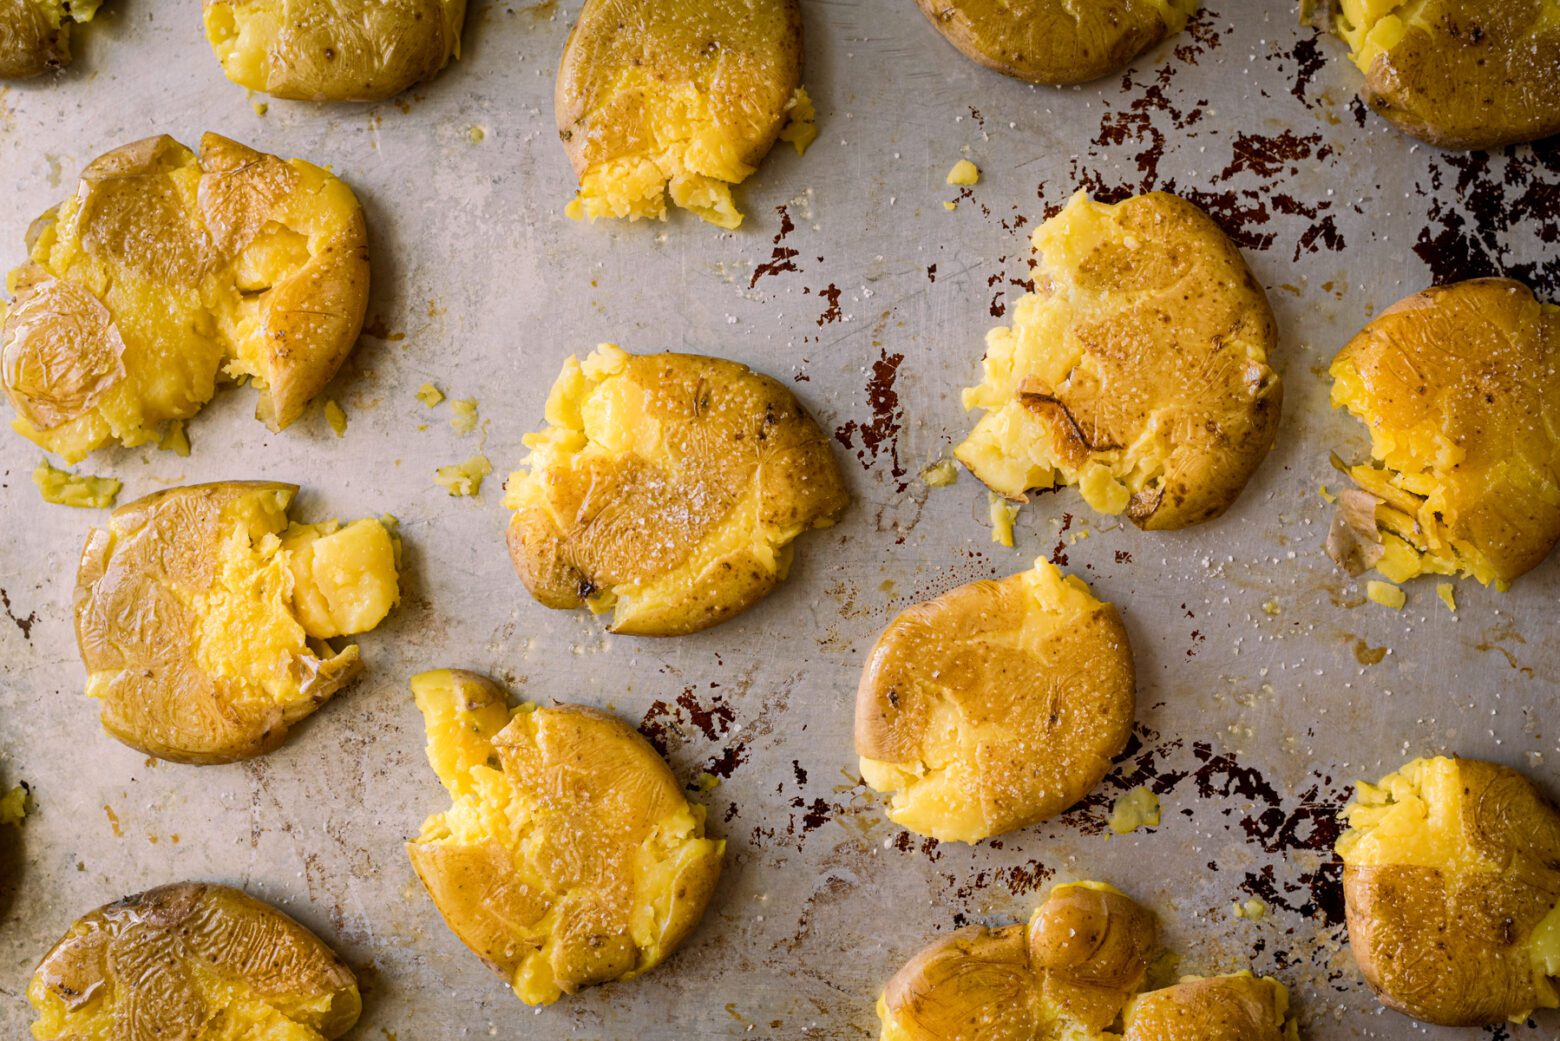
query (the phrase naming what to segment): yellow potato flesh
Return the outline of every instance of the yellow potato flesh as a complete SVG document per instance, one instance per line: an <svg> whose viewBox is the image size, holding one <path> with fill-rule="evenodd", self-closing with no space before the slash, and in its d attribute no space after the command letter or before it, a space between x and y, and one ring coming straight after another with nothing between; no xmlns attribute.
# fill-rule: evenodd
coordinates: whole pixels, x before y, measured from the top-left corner
<svg viewBox="0 0 1560 1041"><path fill-rule="evenodd" d="M75 474L54 468L44 461L34 470L33 479L44 501L57 504L85 508L106 508L112 506L122 485L118 479L82 474Z"/></svg>

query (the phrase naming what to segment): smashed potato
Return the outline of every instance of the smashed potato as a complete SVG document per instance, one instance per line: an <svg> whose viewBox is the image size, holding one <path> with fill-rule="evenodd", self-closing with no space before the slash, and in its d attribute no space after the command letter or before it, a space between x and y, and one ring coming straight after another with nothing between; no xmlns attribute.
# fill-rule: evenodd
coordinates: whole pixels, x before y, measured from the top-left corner
<svg viewBox="0 0 1560 1041"><path fill-rule="evenodd" d="M1368 424L1372 462L1344 467L1359 488L1340 496L1328 548L1334 559L1356 575L1371 566L1397 584L1422 574L1464 574L1502 589L1544 560L1560 536L1560 307L1539 303L1524 284L1506 279L1480 279L1429 288L1388 308L1350 341L1331 362L1332 402Z"/></svg>
<svg viewBox="0 0 1560 1041"><path fill-rule="evenodd" d="M1004 74L1036 84L1067 85L1091 81L1121 69L1162 40L1181 31L1200 0L1027 0L917 0L920 9L944 37L974 62Z"/></svg>
<svg viewBox="0 0 1560 1041"><path fill-rule="evenodd" d="M356 644L336 651L329 640L373 629L399 600L398 545L380 520L292 524L286 515L297 486L263 482L229 482L170 489L127 504L111 513L107 529L92 531L83 552L75 590L76 631L90 695L101 700L102 726L118 740L158 758L189 763L221 763L259 755L280 745L289 727L309 715L357 675L363 667Z"/></svg>
<svg viewBox="0 0 1560 1041"><path fill-rule="evenodd" d="M1290 1014L1287 987L1272 978L1254 976L1249 972L1208 978L1189 977L1172 986L1142 994L1128 1003L1123 1016L1124 1033L1120 1041L1294 1041L1298 1036L1298 1023Z"/></svg>
<svg viewBox="0 0 1560 1041"><path fill-rule="evenodd" d="M1311 18L1322 28L1333 31L1349 45L1353 62L1365 76L1363 96L1370 107L1406 132L1443 148L1482 149L1535 140L1560 132L1560 2L1554 0L1358 0L1327 0Z"/></svg>
<svg viewBox="0 0 1560 1041"><path fill-rule="evenodd" d="M902 612L878 639L863 670L856 701L855 740L863 779L874 789L891 794L888 817L912 831L946 841L974 842L1041 821L1064 811L1093 789L1128 742L1134 714L1134 669L1127 634L1114 607L1096 599L1082 579L1066 577L1042 557L1031 570L1000 581L972 582Z"/></svg>
<svg viewBox="0 0 1560 1041"><path fill-rule="evenodd" d="M665 219L667 193L675 204L720 227L733 229L742 223L730 188L750 176L781 134L789 114L810 117L813 107L800 88L802 22L798 0L586 0L565 48L556 83L555 105L558 130L580 183L570 216ZM800 152L811 137L799 132L790 136Z"/></svg>
<svg viewBox="0 0 1560 1041"><path fill-rule="evenodd" d="M1560 813L1518 772L1493 763L1440 757L1414 760L1375 784L1360 783L1344 815L1349 826L1336 844L1342 863L1350 948L1364 976L1384 1004L1416 1019L1449 1026L1469 1026L1525 1019L1533 1009L1560 1006Z"/></svg>
<svg viewBox="0 0 1560 1041"><path fill-rule="evenodd" d="M458 58L466 0L202 0L206 36L228 79L245 88L280 98L319 101L370 101L388 98L438 73L453 58Z"/></svg>
<svg viewBox="0 0 1560 1041"><path fill-rule="evenodd" d="M1264 293L1223 231L1195 205L1160 191L1107 206L1079 194L1034 232L1036 290L1015 303L1012 327L997 327L987 335L983 382L963 392L964 407L986 411L954 455L991 489L1020 503L1029 491L1075 484L1086 503L1103 513L1125 514L1142 529L1176 529L1217 517L1233 502L1273 444L1281 405L1281 384L1267 359L1276 342L1276 324Z"/></svg>
<svg viewBox="0 0 1560 1041"><path fill-rule="evenodd" d="M637 976L654 968L679 946L701 919L719 877L725 843L704 837L704 808L688 803L667 765L638 733L606 712L570 705L509 709L503 693L482 677L454 669L416 675L410 683L428 731L427 758L453 800L450 810L428 817L419 836L406 847L414 868L451 930L531 1005L545 1005L586 986Z"/></svg>
<svg viewBox="0 0 1560 1041"><path fill-rule="evenodd" d="M70 38L72 24L90 22L101 4L101 0L0 0L0 80L28 78L69 65L71 61Z"/></svg>
<svg viewBox="0 0 1560 1041"><path fill-rule="evenodd" d="M301 160L284 160L207 133L199 156L167 136L150 138L111 151L88 165L73 196L34 223L27 237L31 260L9 275L10 300L0 327L0 377L15 412L14 429L72 463L111 440L129 446L160 442L176 422L195 414L213 395L218 378L252 380L260 391L257 416L275 431L291 424L334 375L356 341L366 306L369 272L363 215L353 192L334 176Z"/></svg>
<svg viewBox="0 0 1560 1041"><path fill-rule="evenodd" d="M161 1038L197 1041L263 1037L299 1041L339 1038L358 1020L362 1005L355 975L320 939L286 914L231 887L191 882L161 887L108 904L79 919L39 964L26 991L36 1015L31 1035L39 1041L119 1041L125 1039Z"/></svg>
<svg viewBox="0 0 1560 1041"><path fill-rule="evenodd" d="M990 930L979 925L960 929L919 952L887 984L877 1005L882 1041L1104 1041L1130 997L1143 985L1149 956L1155 946L1157 930L1153 914L1105 883L1083 882L1056 886L1029 922Z"/></svg>
<svg viewBox="0 0 1560 1041"><path fill-rule="evenodd" d="M513 511L507 540L515 568L533 596L547 607L612 612L612 632L661 637L693 632L726 620L764 597L786 576L795 539L805 530L830 525L849 503L842 478L825 434L783 385L732 361L686 354L631 355L607 343L582 362L571 356L546 400L546 429L524 437L531 455L508 480L505 503Z"/></svg>

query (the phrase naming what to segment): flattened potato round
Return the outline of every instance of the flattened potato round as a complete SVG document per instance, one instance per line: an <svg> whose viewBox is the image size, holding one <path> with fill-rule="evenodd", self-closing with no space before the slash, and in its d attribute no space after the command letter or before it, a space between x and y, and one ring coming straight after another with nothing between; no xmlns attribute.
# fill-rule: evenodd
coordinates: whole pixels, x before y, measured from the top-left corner
<svg viewBox="0 0 1560 1041"><path fill-rule="evenodd" d="M581 186L571 216L664 219L666 192L676 204L723 228L736 228L741 221L729 188L751 174L780 135L789 115L810 118L811 105L800 90L802 26L798 0L586 0L565 48L556 83L555 107L558 130ZM811 139L796 138L799 151Z"/></svg>
<svg viewBox="0 0 1560 1041"><path fill-rule="evenodd" d="M573 705L509 709L503 693L481 676L457 670L438 670L413 677L411 685L428 730L427 758L451 797L451 809L428 817L418 838L406 845L412 864L449 927L530 1005L548 1004L585 986L634 977L652 969L676 949L700 921L718 880L726 843L704 837L704 807L689 804L667 765L638 733L608 713Z"/></svg>
<svg viewBox="0 0 1560 1041"><path fill-rule="evenodd" d="M1167 37L1179 32L1198 5L1198 0L917 0L919 7L936 28L965 55L982 66L1036 84L1067 85L1091 81L1121 69Z"/></svg>
<svg viewBox="0 0 1560 1041"><path fill-rule="evenodd" d="M547 428L524 439L532 454L507 483L506 504L513 511L507 539L514 566L534 598L550 608L613 611L612 632L665 637L693 632L726 620L764 597L783 579L790 564L792 541L806 529L829 526L849 502L842 477L824 434L784 385L732 361L686 354L633 355L605 344L581 363L571 356L546 401Z"/></svg>
<svg viewBox="0 0 1560 1041"><path fill-rule="evenodd" d="M1506 279L1479 279L1431 288L1392 305L1352 339L1331 362L1332 402L1364 421L1371 432L1373 461L1347 469L1354 481L1375 500L1375 531L1361 533L1376 549L1362 560L1398 583L1424 573L1467 575L1502 588L1543 561L1560 537L1560 307L1539 303L1524 284Z"/></svg>
<svg viewBox="0 0 1560 1041"><path fill-rule="evenodd" d="M340 1037L357 1021L362 1007L355 975L319 938L284 913L229 886L187 882L157 888L101 907L76 921L35 970L26 994L36 1013L31 1035L40 1041L118 1041L122 1039L163 1038L196 1041L262 1037L306 1041Z"/></svg>
<svg viewBox="0 0 1560 1041"><path fill-rule="evenodd" d="M879 638L865 663L856 700L855 743L863 778L875 790L892 793L888 817L912 831L946 841L973 842L1045 820L1069 808L1096 786L1129 740L1134 713L1134 668L1128 637L1114 606L1097 600L1079 578L1063 575L1042 557L1031 570L1002 580L972 582L902 612Z"/></svg>
<svg viewBox="0 0 1560 1041"><path fill-rule="evenodd" d="M378 520L289 526L286 512L298 488L278 483L232 482L168 489L120 507L111 514L107 528L89 534L74 588L77 642L88 673L87 694L100 699L102 724L113 737L152 756L194 764L229 762L265 753L281 743L289 727L315 711L362 670L357 645L335 651L327 640L374 628L398 599L397 549L389 532Z"/></svg>
<svg viewBox="0 0 1560 1041"><path fill-rule="evenodd" d="M1350 45L1352 62L1365 74L1364 99L1373 109L1408 133L1441 148L1485 149L1543 138L1560 131L1560 4L1553 0L1427 0L1411 5L1382 3L1371 0L1332 0L1332 29Z"/></svg>
<svg viewBox="0 0 1560 1041"><path fill-rule="evenodd" d="M275 431L292 423L335 374L357 339L366 306L369 272L363 215L354 194L334 176L301 160L284 160L207 133L198 156L169 137L148 138L109 152L88 165L73 196L35 223L27 238L31 260L9 274L10 301L0 326L0 377L15 412L14 429L73 463L108 441L134 446L160 440L213 396L218 378L250 378L260 390L257 416Z"/></svg>
<svg viewBox="0 0 1560 1041"><path fill-rule="evenodd" d="M90 21L100 5L100 0L0 0L0 80L28 78L69 65L72 59L70 44L71 24Z"/></svg>
<svg viewBox="0 0 1560 1041"><path fill-rule="evenodd" d="M1344 889L1350 948L1363 974L1384 1005L1417 1019L1447 1026L1471 1026L1523 1019L1535 1008L1560 1008L1560 814L1521 773L1496 764L1466 759L1416 759L1374 785L1361 783L1344 814L1349 826L1336 845L1344 866Z"/></svg>
<svg viewBox="0 0 1560 1041"><path fill-rule="evenodd" d="M1244 972L1233 975L1205 978L1188 978L1175 985L1140 995L1127 1005L1123 1016L1125 1031L1121 1041L1294 1041L1298 1032L1296 1021L1290 1016L1288 990L1277 980Z"/></svg>
<svg viewBox="0 0 1560 1041"><path fill-rule="evenodd" d="M458 58L466 0L203 0L204 27L210 44L228 78L240 86L279 98L318 101L372 101L387 98L437 74L453 58Z"/></svg>
<svg viewBox="0 0 1560 1041"><path fill-rule="evenodd" d="M1122 513L1144 530L1176 529L1217 517L1235 500L1274 442L1281 405L1281 381L1267 361L1278 336L1268 300L1235 247L1206 213L1182 199L1159 191L1106 206L1079 194L1034 232L1036 291L1015 303L1013 324L988 333L982 384L964 391L964 406L986 412L954 454L988 487L1011 500L1026 502L1026 492L1074 483L1090 506L1106 514Z"/></svg>
<svg viewBox="0 0 1560 1041"><path fill-rule="evenodd" d="M877 1005L882 1041L1032 1041L1055 1038L1094 1038L1116 1021L1124 1005L1142 984L1157 932L1153 914L1105 883L1087 882L1056 886L1026 927L1020 923L996 929L974 926L958 930L919 952L888 982Z"/></svg>

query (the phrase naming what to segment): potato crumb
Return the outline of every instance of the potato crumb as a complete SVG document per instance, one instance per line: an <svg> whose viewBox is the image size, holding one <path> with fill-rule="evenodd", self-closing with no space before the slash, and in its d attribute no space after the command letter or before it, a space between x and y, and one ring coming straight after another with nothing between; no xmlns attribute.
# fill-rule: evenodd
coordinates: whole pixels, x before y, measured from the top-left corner
<svg viewBox="0 0 1560 1041"><path fill-rule="evenodd" d="M921 480L929 487L945 487L956 483L958 472L955 461L951 459L941 459L925 467L920 473Z"/></svg>
<svg viewBox="0 0 1560 1041"><path fill-rule="evenodd" d="M159 442L159 449L171 452L180 457L188 457L191 450L184 422L176 420L169 423Z"/></svg>
<svg viewBox="0 0 1560 1041"><path fill-rule="evenodd" d="M1319 484L1318 488L1318 492L1323 501L1329 504L1335 503L1338 497L1329 491L1325 484Z"/></svg>
<svg viewBox="0 0 1560 1041"><path fill-rule="evenodd" d="M1262 608L1265 614L1272 616L1276 616L1280 614L1281 610L1276 600L1270 598L1262 604Z"/></svg>
<svg viewBox="0 0 1560 1041"><path fill-rule="evenodd" d="M268 103L260 101L253 101L252 108L255 114L260 117L264 117L268 112Z"/></svg>
<svg viewBox="0 0 1560 1041"><path fill-rule="evenodd" d="M462 463L452 464L438 468L436 472L436 482L447 490L451 497L478 495L484 477L492 472L491 462L484 455L477 455Z"/></svg>
<svg viewBox="0 0 1560 1041"><path fill-rule="evenodd" d="M695 790L702 793L706 793L713 790L719 786L721 782L720 778L708 772L701 772L696 778L693 786Z"/></svg>
<svg viewBox="0 0 1560 1041"><path fill-rule="evenodd" d="M107 508L112 506L122 485L118 479L74 474L53 467L44 459L33 472L33 480L45 502L81 508Z"/></svg>
<svg viewBox="0 0 1560 1041"><path fill-rule="evenodd" d="M787 141L793 145L798 155L803 155L818 135L816 124L816 110L805 87L799 87L788 104L789 120L779 136L780 140Z"/></svg>
<svg viewBox="0 0 1560 1041"><path fill-rule="evenodd" d="M565 216L572 220L577 221L584 219L585 213L583 202L578 196L567 204L564 209Z"/></svg>
<svg viewBox="0 0 1560 1041"><path fill-rule="evenodd" d="M992 540L1006 547L1014 547L1013 526L1019 510L1019 504L1010 501L994 493L988 492L989 514L992 527Z"/></svg>
<svg viewBox="0 0 1560 1041"><path fill-rule="evenodd" d="M452 407L451 426L459 434L463 435L471 432L476 428L478 421L477 403L476 399L456 399L451 402Z"/></svg>
<svg viewBox="0 0 1560 1041"><path fill-rule="evenodd" d="M967 159L960 159L949 172L946 178L946 184L953 186L972 186L979 183L980 170L974 163Z"/></svg>
<svg viewBox="0 0 1560 1041"><path fill-rule="evenodd" d="M1235 917L1251 920L1257 920L1262 918L1266 915L1268 908L1264 901L1254 897L1243 902L1237 902L1232 905L1232 912Z"/></svg>
<svg viewBox="0 0 1560 1041"><path fill-rule="evenodd" d="M1370 600L1393 609L1401 609L1406 601L1406 596L1401 588L1390 583L1370 579L1367 584L1366 594Z"/></svg>
<svg viewBox="0 0 1560 1041"><path fill-rule="evenodd" d="M430 382L425 382L418 390L416 396L427 408L433 408L442 402L446 398L442 391Z"/></svg>
<svg viewBox="0 0 1560 1041"><path fill-rule="evenodd" d="M330 428L338 438L343 437L348 425L347 415L339 404L333 399L328 399L324 406L324 414L326 421Z"/></svg>
<svg viewBox="0 0 1560 1041"><path fill-rule="evenodd" d="M467 135L470 142L474 144L481 143L486 137L485 131L482 127L474 125L468 128Z"/></svg>
<svg viewBox="0 0 1560 1041"><path fill-rule="evenodd" d="M1145 786L1138 786L1118 797L1113 804L1108 824L1112 832L1119 835L1129 834L1141 828L1150 828L1159 826L1161 819L1161 805L1158 796Z"/></svg>
<svg viewBox="0 0 1560 1041"><path fill-rule="evenodd" d="M951 200L949 201L944 201L943 205L944 209L951 212L957 209L957 202Z"/></svg>
<svg viewBox="0 0 1560 1041"><path fill-rule="evenodd" d="M19 824L27 814L28 788L24 785L19 785L0 795L0 825L12 825Z"/></svg>
<svg viewBox="0 0 1560 1041"><path fill-rule="evenodd" d="M1438 596L1448 609L1455 613L1457 609L1454 596L1454 587L1452 583L1447 582L1437 583L1436 591Z"/></svg>

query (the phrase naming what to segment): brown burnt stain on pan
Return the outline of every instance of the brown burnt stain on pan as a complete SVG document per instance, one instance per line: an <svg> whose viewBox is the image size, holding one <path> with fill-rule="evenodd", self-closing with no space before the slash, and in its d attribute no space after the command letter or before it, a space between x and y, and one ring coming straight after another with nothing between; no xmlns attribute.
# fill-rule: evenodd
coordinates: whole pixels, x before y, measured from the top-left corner
<svg viewBox="0 0 1560 1041"><path fill-rule="evenodd" d="M841 291L838 286L831 282L826 288L818 293L827 303L826 309L820 314L816 324L820 327L843 320L843 313L840 305ZM811 289L804 289L804 293L810 293Z"/></svg>
<svg viewBox="0 0 1560 1041"><path fill-rule="evenodd" d="M714 693L702 702L694 687L688 686L671 701L655 700L640 721L638 729L663 758L668 758L684 745L702 738L702 743L719 746L709 753L699 772L727 780L749 758L748 742L738 734L733 734L737 721L736 712L723 693ZM689 789L698 790L697 778L688 784ZM711 681L709 688L716 691L722 685Z"/></svg>
<svg viewBox="0 0 1560 1041"><path fill-rule="evenodd" d="M849 420L834 431L834 438L848 451L852 451L865 469L872 469L882 455L886 454L890 463L889 473L898 493L908 489L907 471L899 459L898 439L903 423L903 412L896 387L899 367L906 357L901 353L891 353L880 345L878 359L872 363L866 390L867 401L871 414L868 420ZM889 317L886 311L880 319L880 325Z"/></svg>
<svg viewBox="0 0 1560 1041"><path fill-rule="evenodd" d="M773 239L770 259L757 265L750 279L749 289L755 288L760 278L779 275L788 272L797 273L801 271L794 261L800 255L798 249L785 245L786 237L795 230L795 224L784 204L775 208L780 218L780 227Z"/></svg>
<svg viewBox="0 0 1560 1041"><path fill-rule="evenodd" d="M26 641L31 642L32 628L41 619L35 610L30 612L25 616L18 615L13 608L9 593L4 589L0 587L0 608L3 608L5 614L18 628Z"/></svg>

